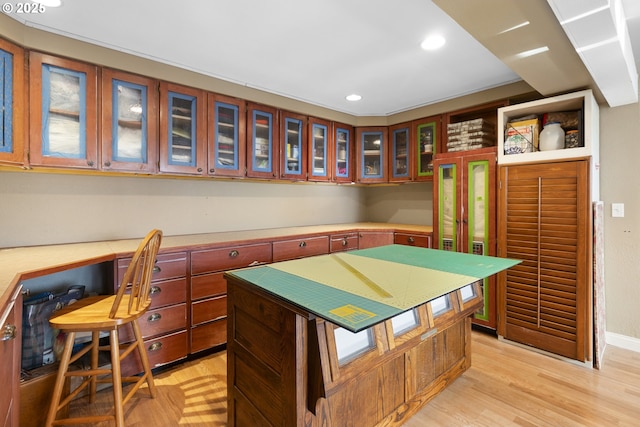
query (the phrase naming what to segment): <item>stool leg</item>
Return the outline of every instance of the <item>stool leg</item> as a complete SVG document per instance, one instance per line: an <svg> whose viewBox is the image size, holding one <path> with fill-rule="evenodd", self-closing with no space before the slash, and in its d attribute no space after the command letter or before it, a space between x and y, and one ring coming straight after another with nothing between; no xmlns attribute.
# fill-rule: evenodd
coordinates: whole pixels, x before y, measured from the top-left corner
<svg viewBox="0 0 640 427"><path fill-rule="evenodd" d="M155 386L145 346L139 326L138 321L132 321L132 325L140 357L143 367L150 395L154 399L156 395Z"/></svg>
<svg viewBox="0 0 640 427"><path fill-rule="evenodd" d="M120 356L118 332L117 329L110 331L110 346L112 370L113 391L114 401L115 421L116 427L124 427L123 396L120 363Z"/></svg>
<svg viewBox="0 0 640 427"><path fill-rule="evenodd" d="M47 417L45 427L51 427L55 419L58 411L58 407L61 399L66 374L69 366L69 362L71 355L75 339L75 332L69 332L66 337L64 349L62 354L51 401Z"/></svg>
<svg viewBox="0 0 640 427"><path fill-rule="evenodd" d="M98 369L99 345L99 331L93 331L92 334L91 365L91 369L94 370ZM95 401L97 382L97 376L91 376L90 383L90 394L89 399L90 403L94 403Z"/></svg>

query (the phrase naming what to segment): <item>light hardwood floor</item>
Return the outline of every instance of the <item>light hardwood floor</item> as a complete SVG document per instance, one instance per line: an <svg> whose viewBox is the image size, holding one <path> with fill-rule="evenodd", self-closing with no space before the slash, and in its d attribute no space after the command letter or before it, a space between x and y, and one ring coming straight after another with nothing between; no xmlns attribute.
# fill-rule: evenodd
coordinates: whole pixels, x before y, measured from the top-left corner
<svg viewBox="0 0 640 427"><path fill-rule="evenodd" d="M530 427L535 426L571 427L582 426L604 427L613 426L640 426L640 354L610 346L606 350L601 371L592 369L543 355L499 340L493 336L474 331L472 346L472 367L406 423L405 427L508 426ZM141 390L125 408L127 426L184 427L226 426L226 352L220 352L157 374L155 378L159 396L151 400L145 390ZM98 404L90 408L85 401L74 402L73 413L90 412L94 409L109 404L110 390L99 392Z"/></svg>

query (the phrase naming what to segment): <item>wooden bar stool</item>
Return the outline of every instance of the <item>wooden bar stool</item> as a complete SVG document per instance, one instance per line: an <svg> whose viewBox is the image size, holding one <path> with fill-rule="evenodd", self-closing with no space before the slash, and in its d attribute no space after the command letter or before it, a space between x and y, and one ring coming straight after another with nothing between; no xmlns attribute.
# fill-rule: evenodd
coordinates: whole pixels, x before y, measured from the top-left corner
<svg viewBox="0 0 640 427"><path fill-rule="evenodd" d="M123 407L145 381L147 384L151 397L155 397L155 389L152 374L137 319L146 312L151 302L149 292L156 257L162 238L162 231L153 229L143 240L134 254L120 287L115 295L88 297L66 307L55 313L50 320L51 327L66 333L66 338L51 402L45 426L87 423L109 420L114 420L117 427L124 427L124 416ZM113 387L114 413L110 414L62 419L55 420L57 413L84 389L89 386L90 403L94 402L97 383L111 383ZM133 353L137 348L144 371L140 376L122 377L120 365L123 359ZM72 356L76 332L91 332L92 341ZM120 327L131 323L135 339L131 344L120 345L118 332ZM64 382L66 377L85 377L80 385L67 396L62 396ZM89 370L69 370L69 366L90 351L91 366ZM98 369L98 351L110 349L111 367ZM100 331L109 331L109 346L99 346ZM123 398L122 383L136 383Z"/></svg>

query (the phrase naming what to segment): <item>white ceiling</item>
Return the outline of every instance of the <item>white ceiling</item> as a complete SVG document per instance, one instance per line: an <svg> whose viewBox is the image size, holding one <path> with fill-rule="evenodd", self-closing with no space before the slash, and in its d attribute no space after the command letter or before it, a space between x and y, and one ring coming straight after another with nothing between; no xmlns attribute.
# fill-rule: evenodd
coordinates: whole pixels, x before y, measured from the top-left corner
<svg viewBox="0 0 640 427"><path fill-rule="evenodd" d="M429 0L235 0L222 2L210 0L156 0L152 1L112 0L63 0L60 8L47 8L43 14L9 14L13 18L30 26L176 66L218 78L357 116L384 116L517 81L524 80L541 93L574 89L572 85L583 86L577 72L559 87L549 87L542 81L554 78L548 74L532 71L536 67L514 65L500 55L500 49L473 30L474 25L497 26L492 17L505 14L505 4L517 4L541 10L546 21L550 15L554 19L546 0L482 0L436 0L456 21ZM640 0L623 0L635 57L640 59ZM446 47L434 53L419 48L423 38L433 32L441 32L447 39ZM355 103L346 101L344 96L358 92L364 99ZM479 5L490 20L474 14ZM540 29L540 37L555 33Z"/></svg>

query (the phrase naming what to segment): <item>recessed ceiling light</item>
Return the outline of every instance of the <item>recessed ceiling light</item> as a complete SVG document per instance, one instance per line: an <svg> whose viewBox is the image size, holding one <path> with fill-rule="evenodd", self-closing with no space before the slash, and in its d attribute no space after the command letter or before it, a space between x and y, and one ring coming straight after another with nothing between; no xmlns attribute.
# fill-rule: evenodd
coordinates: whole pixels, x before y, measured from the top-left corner
<svg viewBox="0 0 640 427"><path fill-rule="evenodd" d="M61 6L61 0L32 0L33 2L41 4L48 7L57 7Z"/></svg>
<svg viewBox="0 0 640 427"><path fill-rule="evenodd" d="M362 99L362 96L361 96L357 94L351 94L345 97L349 101L358 101Z"/></svg>
<svg viewBox="0 0 640 427"><path fill-rule="evenodd" d="M440 48L444 45L446 41L443 36L438 34L434 34L429 36L422 41L421 45L422 49L427 50L435 50Z"/></svg>

